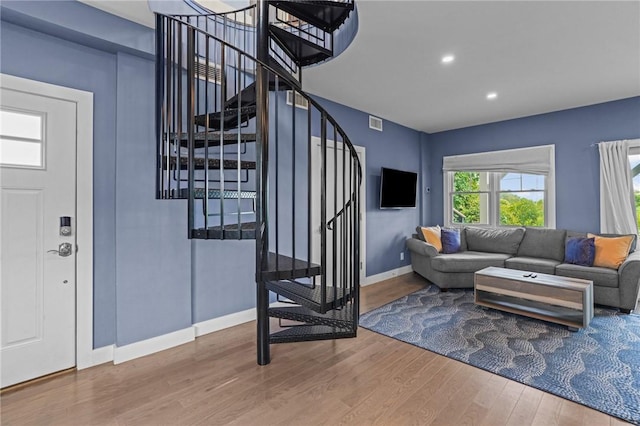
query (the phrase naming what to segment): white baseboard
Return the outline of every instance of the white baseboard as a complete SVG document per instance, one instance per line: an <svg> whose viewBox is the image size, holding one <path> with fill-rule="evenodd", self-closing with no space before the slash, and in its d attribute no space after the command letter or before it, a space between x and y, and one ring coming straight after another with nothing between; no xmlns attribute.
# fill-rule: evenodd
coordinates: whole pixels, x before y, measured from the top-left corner
<svg viewBox="0 0 640 426"><path fill-rule="evenodd" d="M110 345L100 348L94 349L91 353L90 359L77 366L79 370L112 361L115 365L121 363L168 349L192 341L197 337L255 320L257 310L253 308L194 324L188 328L142 341L119 347L114 345ZM405 274L412 272L412 266L408 265L403 267L366 277L365 282L360 284L364 286L369 285ZM277 307L290 306L289 304L280 302L270 303L270 307Z"/></svg>
<svg viewBox="0 0 640 426"><path fill-rule="evenodd" d="M374 275L366 277L365 282L360 285L364 286L370 285L372 284L392 278L409 273L413 271L411 265L407 265L402 267Z"/></svg>
<svg viewBox="0 0 640 426"><path fill-rule="evenodd" d="M256 308L246 310L201 322L193 324L193 328L195 329L195 336L198 337L227 328L251 321L256 319Z"/></svg>
<svg viewBox="0 0 640 426"><path fill-rule="evenodd" d="M82 361L78 360L76 368L80 370L113 361L114 357L114 349L115 345L109 345L103 347L92 350L89 355L89 359Z"/></svg>
<svg viewBox="0 0 640 426"><path fill-rule="evenodd" d="M255 320L257 317L256 308L246 310L205 321L193 324L195 331L195 336L197 337L245 323ZM289 304L278 302L274 302L269 305L271 307L277 307L290 306Z"/></svg>
<svg viewBox="0 0 640 426"><path fill-rule="evenodd" d="M165 350L195 340L195 327L190 327L185 329L180 330L170 333L120 347L115 347L113 360L114 364L117 364Z"/></svg>
<svg viewBox="0 0 640 426"><path fill-rule="evenodd" d="M83 366L82 369L95 365L111 361L115 364L121 363L168 349L192 341L196 338L207 334L255 320L256 318L256 308L246 310L205 321L193 324L192 327L152 338L120 347L113 345L94 350L92 354L92 364ZM271 307L282 307L291 306L289 303L274 302L269 305ZM394 271L400 271L402 268L384 274L393 273L397 275Z"/></svg>

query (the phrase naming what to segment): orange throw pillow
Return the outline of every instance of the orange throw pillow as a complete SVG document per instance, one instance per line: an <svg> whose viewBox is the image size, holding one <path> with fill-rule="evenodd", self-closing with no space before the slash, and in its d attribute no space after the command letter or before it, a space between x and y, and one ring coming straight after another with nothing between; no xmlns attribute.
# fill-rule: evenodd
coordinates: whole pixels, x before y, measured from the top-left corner
<svg viewBox="0 0 640 426"><path fill-rule="evenodd" d="M614 269L618 269L622 263L626 260L633 240L633 236L610 237L604 237L588 233L588 238L595 238L595 257L593 265L594 266L609 268Z"/></svg>
<svg viewBox="0 0 640 426"><path fill-rule="evenodd" d="M442 251L441 234L441 229L438 225L434 227L420 227L425 240L428 244L432 245L440 252Z"/></svg>

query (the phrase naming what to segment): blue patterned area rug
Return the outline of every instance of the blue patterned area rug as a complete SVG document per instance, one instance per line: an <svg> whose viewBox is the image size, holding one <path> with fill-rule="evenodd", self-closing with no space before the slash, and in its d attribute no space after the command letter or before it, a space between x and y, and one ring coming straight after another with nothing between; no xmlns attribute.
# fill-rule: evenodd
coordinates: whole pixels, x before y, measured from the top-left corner
<svg viewBox="0 0 640 426"><path fill-rule="evenodd" d="M360 316L360 326L379 333L417 346L576 402L630 422L640 425L640 316L619 314L614 311L597 308L593 320L587 328L572 333L566 327L490 309L484 309L473 304L473 290L453 290L442 292L432 285Z"/></svg>

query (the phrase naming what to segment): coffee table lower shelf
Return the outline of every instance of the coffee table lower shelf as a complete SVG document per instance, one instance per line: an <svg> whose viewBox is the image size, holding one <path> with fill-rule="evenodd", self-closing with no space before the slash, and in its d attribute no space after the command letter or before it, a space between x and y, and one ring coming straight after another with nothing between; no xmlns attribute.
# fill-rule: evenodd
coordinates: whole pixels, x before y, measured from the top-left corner
<svg viewBox="0 0 640 426"><path fill-rule="evenodd" d="M555 323L567 326L572 329L583 328L583 312L576 310L560 306L556 306L545 303L513 297L507 296L476 290L476 304L482 306L516 314L526 315L525 316Z"/></svg>
<svg viewBox="0 0 640 426"><path fill-rule="evenodd" d="M481 306L500 310L567 326L572 330L587 327L593 316L593 281L496 267L488 267L474 273L475 303Z"/></svg>

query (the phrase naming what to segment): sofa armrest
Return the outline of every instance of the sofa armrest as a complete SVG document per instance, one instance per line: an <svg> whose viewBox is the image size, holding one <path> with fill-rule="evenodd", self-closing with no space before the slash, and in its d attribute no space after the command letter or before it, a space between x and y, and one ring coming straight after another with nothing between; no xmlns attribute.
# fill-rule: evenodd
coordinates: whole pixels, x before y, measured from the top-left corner
<svg viewBox="0 0 640 426"><path fill-rule="evenodd" d="M620 299L622 306L620 307L627 309L634 309L637 302L638 292L640 284L640 251L635 251L629 255L623 264L619 267L618 272Z"/></svg>
<svg viewBox="0 0 640 426"><path fill-rule="evenodd" d="M432 245L420 240L413 238L409 238L406 243L408 248L412 252L424 256L430 257L434 257L439 254L438 250Z"/></svg>

